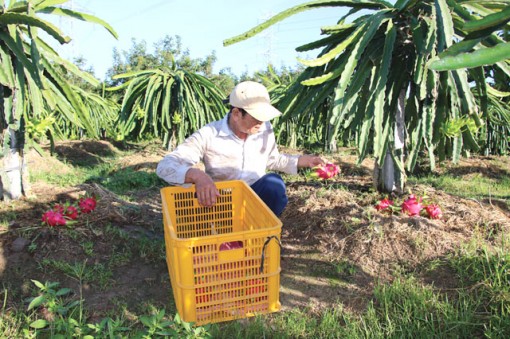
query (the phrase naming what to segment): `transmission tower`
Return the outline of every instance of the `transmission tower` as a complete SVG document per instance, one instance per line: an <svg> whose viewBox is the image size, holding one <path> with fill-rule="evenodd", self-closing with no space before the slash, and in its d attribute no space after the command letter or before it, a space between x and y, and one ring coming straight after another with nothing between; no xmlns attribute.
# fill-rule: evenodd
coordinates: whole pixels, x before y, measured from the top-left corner
<svg viewBox="0 0 510 339"><path fill-rule="evenodd" d="M69 27L68 35L71 37L71 40L69 44L70 56L71 54L72 58L76 57L75 52L75 45L74 32L75 34L74 27L74 20L72 20L68 19ZM74 10L74 0L70 0L69 5L70 9L73 10ZM64 32L64 34L67 34L67 32Z"/></svg>
<svg viewBox="0 0 510 339"><path fill-rule="evenodd" d="M267 29L263 32L261 36L262 44L262 54L264 58L265 63L264 67L270 64L273 64L274 59L277 57L274 52L275 36L275 25L273 25ZM271 18L275 14L272 12L268 12L262 16L261 20L263 22Z"/></svg>
<svg viewBox="0 0 510 339"><path fill-rule="evenodd" d="M59 17L58 21L58 25L62 32L66 36L70 36L71 40L68 44L58 45L57 50L61 51L65 51L64 55L67 55L66 59L72 59L76 57L77 50L75 40L76 42L76 38L75 34L80 30L80 23L76 23L76 19L74 19L67 17ZM88 12L88 10L74 0L70 0L62 7L73 11L77 10L81 12ZM78 24L78 26L75 25Z"/></svg>

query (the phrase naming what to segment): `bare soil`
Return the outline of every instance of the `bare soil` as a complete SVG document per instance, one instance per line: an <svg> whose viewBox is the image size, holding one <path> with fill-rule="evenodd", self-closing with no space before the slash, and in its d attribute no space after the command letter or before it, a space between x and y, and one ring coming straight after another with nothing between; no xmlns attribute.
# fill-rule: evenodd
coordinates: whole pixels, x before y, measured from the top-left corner
<svg viewBox="0 0 510 339"><path fill-rule="evenodd" d="M509 231L510 213L507 201L493 199L479 200L461 198L429 186L407 187L412 192L440 205L445 214L442 220L432 220L422 216L412 217L375 211L374 204L383 197L372 189L372 162L367 160L357 167L355 155L345 150L327 158L339 164L342 174L328 183L311 181L301 174L288 179L289 204L283 214L280 299L283 311L306 307L315 312L341 302L347 310L362 312L372 297L374 286L381 282L389 282L401 273L413 272L424 282L446 292L457 286L456 277L446 265L435 267L429 263L443 259L477 236L490 245L498 241L500 235ZM39 181L32 184L32 196L0 205L0 219L9 221L0 224L0 278L8 307L18 307L26 297L35 296L31 279L42 281L58 281L62 287L70 287L77 293L81 292L91 321L102 318L121 306L136 314L148 305L174 310L171 286L165 260L160 195L162 185L142 190L134 190L121 197L97 183L88 183L77 186L60 187ZM28 155L30 168L47 171L53 175L71 174L70 166L101 164L122 152L109 142L62 142L57 145L55 156L42 157L35 152ZM71 227L63 229L52 229L41 224L41 215L56 203L75 200L85 194L95 194L99 199L97 210ZM509 160L501 157L463 159L458 165L447 164L438 169L438 174L448 172L466 179L466 185L473 174L496 178L509 175ZM164 151L154 146L134 150L115 163L118 168L129 167L137 172L153 172ZM80 282L78 278L50 263L83 263L94 272L92 277ZM152 249L133 249L133 244L143 241L160 245L159 252Z"/></svg>

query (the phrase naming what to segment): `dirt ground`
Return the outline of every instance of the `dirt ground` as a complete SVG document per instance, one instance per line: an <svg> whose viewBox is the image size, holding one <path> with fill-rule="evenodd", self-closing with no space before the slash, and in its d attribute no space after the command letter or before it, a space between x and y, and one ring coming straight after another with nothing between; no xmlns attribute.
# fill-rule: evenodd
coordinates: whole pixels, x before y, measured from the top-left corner
<svg viewBox="0 0 510 339"><path fill-rule="evenodd" d="M356 156L344 150L327 158L340 165L342 174L328 183L312 181L302 175L288 178L289 204L283 214L280 299L283 311L305 306L313 311L341 302L345 308L357 312L365 308L377 283L390 281L401 272L415 272L423 281L445 291L456 286L455 276L444 266L432 267L430 263L440 260L476 237L483 237L488 245L498 240L498 236L509 230L510 214L507 202L494 199L476 200L450 195L429 186L406 187L414 193L440 205L444 213L443 220L433 220L423 217L412 217L375 211L374 204L383 197L372 189L372 162L367 160L360 166L355 166ZM121 197L93 182L64 188L37 181L32 185L32 196L15 202L3 202L0 207L1 220L11 220L8 225L0 224L0 280L9 305L17 305L23 299L34 295L31 279L60 282L60 286L80 290L91 318L102 318L121 304L136 312L147 304L173 309L170 283L164 253L121 255L128 252L130 241L146 240L161 243L163 232L159 186L140 191L135 190ZM46 170L53 175L64 176L70 173L69 166L107 162L106 157L120 151L109 142L65 142L57 145L57 156L42 157L35 153L29 153L29 167ZM73 225L74 232L60 232L41 225L41 215L55 203L74 200L86 193L99 197L98 209L86 220ZM473 173L494 178L510 175L508 158L472 158L455 165L446 165L438 169L468 179ZM115 164L119 169L128 167L137 172L152 172L165 152L155 147L134 150ZM83 263L96 269L94 282L81 281L61 270L40 263L49 262ZM98 282L108 262L111 273L103 285ZM112 237L112 229L121 230L123 237ZM91 247L87 253L84 242Z"/></svg>

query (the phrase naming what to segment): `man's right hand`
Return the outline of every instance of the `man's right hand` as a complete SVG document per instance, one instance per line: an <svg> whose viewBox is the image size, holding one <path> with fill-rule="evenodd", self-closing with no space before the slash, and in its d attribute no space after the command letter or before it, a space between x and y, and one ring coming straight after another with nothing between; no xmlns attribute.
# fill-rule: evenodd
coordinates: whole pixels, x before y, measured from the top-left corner
<svg viewBox="0 0 510 339"><path fill-rule="evenodd" d="M187 171L185 179L185 183L191 183L195 184L195 189L197 197L199 204L205 207L209 207L213 206L216 202L217 198L220 194L214 182L210 176L201 170L196 168L192 168Z"/></svg>

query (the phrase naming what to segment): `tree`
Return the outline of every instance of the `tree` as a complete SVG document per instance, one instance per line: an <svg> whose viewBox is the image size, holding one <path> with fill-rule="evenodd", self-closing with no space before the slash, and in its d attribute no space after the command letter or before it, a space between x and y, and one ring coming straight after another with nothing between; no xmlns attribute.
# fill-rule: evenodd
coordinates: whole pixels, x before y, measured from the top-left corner
<svg viewBox="0 0 510 339"><path fill-rule="evenodd" d="M469 35L459 43L451 46L430 61L430 68L437 71L446 71L462 68L475 69L469 72L479 77L480 67L483 66L483 71L487 80L487 86L477 87L473 89L479 105L482 108L484 123L480 132L478 141L485 155L494 154L499 154L503 155L509 153L510 119L509 103L510 93L510 76L507 61L510 56L510 44L507 40L508 21L510 20L510 5L501 7L501 11L489 13L482 17L476 15L477 11L470 8L477 4L466 4L468 10L458 11L467 20L463 26L464 31ZM494 32L498 33L486 39L484 44L480 43L483 38ZM469 125L465 124L464 128L469 128Z"/></svg>
<svg viewBox="0 0 510 339"><path fill-rule="evenodd" d="M138 41L132 38L132 45L130 49L126 51L113 50L113 65L107 72L107 81L108 87L115 87L119 86L125 82L127 78L118 75L148 70L177 68L201 75L205 77L215 84L223 93L229 93L238 81L238 77L232 73L230 68L221 69L217 74L213 74L213 68L217 60L216 54L214 51L202 58L195 58L191 57L189 49L184 47L180 35L171 36L168 35L155 43L152 51L148 51L146 40ZM108 95L112 100L116 98L120 104L122 95L114 94L121 92L115 91L110 91Z"/></svg>
<svg viewBox="0 0 510 339"><path fill-rule="evenodd" d="M107 76L110 80L107 85L111 87L118 86L126 80L122 77L116 77L116 75L165 67L173 67L173 65L179 68L208 77L212 77L212 69L217 59L214 52L203 58L191 58L189 50L184 48L182 42L181 37L177 35L173 37L167 35L162 39L158 41L154 44L154 51L151 52L147 50L147 44L145 40L139 41L133 38L131 48L127 51L120 52L115 48L113 52L113 66L107 72Z"/></svg>
<svg viewBox="0 0 510 339"><path fill-rule="evenodd" d="M57 119L52 119L53 123L48 128L51 136L57 139L79 139L85 136L94 138L98 136L104 139L108 137L116 139L119 134L118 127L116 123L120 109L120 105L116 101L114 96L105 97L105 87L104 83L98 86L97 82L91 83L82 77L78 76L70 72L64 74L65 82L71 87L73 91L80 99L88 113L89 126L87 130L69 121L64 117L57 117ZM76 57L72 61L80 70L90 74L94 74L94 70L92 66L87 66L86 60L82 57ZM30 126L30 132L27 128L28 136L38 141L44 138L44 134L39 133L35 136L32 132L35 127L36 132L40 132L41 127L37 128L39 120L27 121Z"/></svg>
<svg viewBox="0 0 510 339"><path fill-rule="evenodd" d="M53 122L61 118L72 126L76 126L94 135L95 131L89 112L81 97L65 78L65 73L70 72L96 85L98 81L91 75L82 71L72 63L61 58L39 35L40 30L63 45L71 40L51 23L40 18L38 14L42 13L69 17L101 25L116 37L115 31L105 22L93 16L56 6L64 4L67 0L38 0L36 1L11 1L6 5L5 1L0 1L0 119L3 167L0 176L0 193L4 199L16 199L29 192L28 171L24 156L25 147L29 145L38 146L31 137L49 133L52 138ZM28 127L31 134L27 133Z"/></svg>
<svg viewBox="0 0 510 339"><path fill-rule="evenodd" d="M173 67L163 67L117 75L113 79L128 79L122 85L108 89L112 91L124 90L124 95L119 122L122 137L130 139L145 138L151 136L162 139L165 146L171 149L178 143L182 142L186 137L206 123L219 118L224 114L226 108L223 102L225 95L209 80L200 74L179 68L174 63Z"/></svg>
<svg viewBox="0 0 510 339"><path fill-rule="evenodd" d="M208 77L223 93L230 93L235 86L238 82L238 77L232 72L231 68L225 68L220 70L218 74L213 74Z"/></svg>
<svg viewBox="0 0 510 339"><path fill-rule="evenodd" d="M489 25L475 34L467 29L472 21L506 10L508 1L398 0L393 4L378 0L358 0L343 1L321 0L304 3L286 10L246 32L225 41L224 45L239 42L296 13L320 7L335 6L350 9L345 16L341 17L336 25L322 28L324 38L297 48L298 52L322 48L316 59L300 61L307 67L278 104L284 115L278 123L297 118L302 126L301 135L312 130L323 140L326 150L335 150L339 137L354 139L358 149L360 162L370 153L377 159L376 184L380 191L403 191L406 172L414 169L420 152L428 153L430 165L434 170L436 154L440 160L450 157L456 162L464 151L478 151L477 134L483 123L484 107L479 107L471 90L472 83L485 94L486 83L485 64L473 65L473 69L457 68L446 71L435 70L429 66L442 53L456 46L467 48L461 44L464 39L477 42L471 48L507 48L498 31L507 27L506 19L500 20L497 25ZM495 77L499 74L509 75L507 55L491 66ZM454 136L445 132L445 127L459 122L471 128L460 128Z"/></svg>

